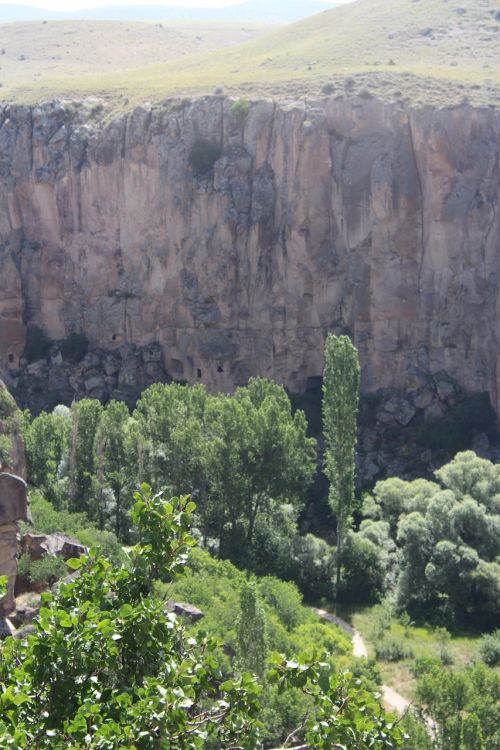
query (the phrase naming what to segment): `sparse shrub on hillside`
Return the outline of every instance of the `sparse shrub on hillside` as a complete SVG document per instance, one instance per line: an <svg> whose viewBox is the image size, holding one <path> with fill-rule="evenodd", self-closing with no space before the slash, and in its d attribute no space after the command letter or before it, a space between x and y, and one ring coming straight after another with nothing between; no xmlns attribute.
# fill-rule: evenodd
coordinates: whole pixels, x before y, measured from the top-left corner
<svg viewBox="0 0 500 750"><path fill-rule="evenodd" d="M10 458L12 447L12 443L10 438L6 435L0 435L0 467L3 465L8 465Z"/></svg>
<svg viewBox="0 0 500 750"><path fill-rule="evenodd" d="M386 634L383 639L375 644L375 650L377 658L389 662L396 662L405 659L412 658L413 654L411 649L405 641L391 634Z"/></svg>
<svg viewBox="0 0 500 750"><path fill-rule="evenodd" d="M221 146L205 139L198 139L193 145L189 153L189 164L196 176L200 177L208 175L212 171L216 161L221 157Z"/></svg>
<svg viewBox="0 0 500 750"><path fill-rule="evenodd" d="M481 658L488 666L493 667L500 664L500 629L497 629L491 634L484 635L481 640L479 650Z"/></svg>
<svg viewBox="0 0 500 750"><path fill-rule="evenodd" d="M250 102L246 97L242 97L232 103L231 108L231 113L234 118L240 123L244 123L248 116L250 109Z"/></svg>
<svg viewBox="0 0 500 750"><path fill-rule="evenodd" d="M31 560L28 553L23 553L18 560L18 575L28 580L31 584L45 587L49 587L62 578L69 572L65 562L62 558L48 555L43 556L40 560Z"/></svg>

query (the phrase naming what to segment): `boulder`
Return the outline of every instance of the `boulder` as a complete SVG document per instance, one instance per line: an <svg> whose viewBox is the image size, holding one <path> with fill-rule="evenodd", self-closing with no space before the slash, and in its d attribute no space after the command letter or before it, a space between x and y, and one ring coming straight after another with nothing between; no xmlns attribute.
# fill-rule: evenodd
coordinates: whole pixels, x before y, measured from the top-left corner
<svg viewBox="0 0 500 750"><path fill-rule="evenodd" d="M395 396L386 402L381 410L377 414L377 420L384 424L389 424L394 421L398 423L402 426L407 426L416 414L416 408L406 399L401 397Z"/></svg>
<svg viewBox="0 0 500 750"><path fill-rule="evenodd" d="M39 613L41 604L37 606L31 606L27 605L17 608L15 614L10 618L16 629L18 629L25 625L31 624L34 619Z"/></svg>
<svg viewBox="0 0 500 750"><path fill-rule="evenodd" d="M26 482L18 476L7 472L2 472L0 475L0 527L14 523L20 520L28 520L28 499Z"/></svg>
<svg viewBox="0 0 500 750"><path fill-rule="evenodd" d="M28 624L17 630L13 634L13 638L17 640L23 640L35 632L35 628L32 624Z"/></svg>
<svg viewBox="0 0 500 750"><path fill-rule="evenodd" d="M194 606L188 603L176 602L170 600L167 604L167 610L173 612L178 615L182 616L188 619L192 622L196 622L204 617L204 613L200 610Z"/></svg>
<svg viewBox="0 0 500 750"><path fill-rule="evenodd" d="M13 636L15 632L15 628L13 624L9 618L5 617L0 617L0 640L4 640L8 637Z"/></svg>
<svg viewBox="0 0 500 750"><path fill-rule="evenodd" d="M44 534L37 535L28 533L22 537L21 543L22 551L28 553L32 560L39 560L46 555L56 557L60 557L65 560L85 554L86 548L77 540L62 533Z"/></svg>

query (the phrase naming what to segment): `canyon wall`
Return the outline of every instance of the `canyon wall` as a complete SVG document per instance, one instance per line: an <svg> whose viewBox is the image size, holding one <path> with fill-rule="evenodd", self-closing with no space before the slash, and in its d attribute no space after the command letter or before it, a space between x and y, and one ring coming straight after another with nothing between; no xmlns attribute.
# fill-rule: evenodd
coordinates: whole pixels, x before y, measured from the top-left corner
<svg viewBox="0 0 500 750"><path fill-rule="evenodd" d="M107 122L100 120L99 106L52 103L35 107L7 106L0 110L0 373L21 401L65 400L86 394L103 398L132 395L149 382L170 378L205 383L212 390L230 391L254 374L274 378L296 393L311 387L321 373L323 342L327 331L349 332L361 352L363 392L391 391L385 419L408 423L423 409L437 416L454 393L488 393L495 411L499 406L499 275L500 227L499 190L500 112L495 108L416 109L365 98L279 104L269 101L252 102L248 112L220 96L194 101L167 101L163 106L146 106ZM60 347L75 332L88 338L89 350L78 363ZM36 346L43 331L45 349Z"/></svg>

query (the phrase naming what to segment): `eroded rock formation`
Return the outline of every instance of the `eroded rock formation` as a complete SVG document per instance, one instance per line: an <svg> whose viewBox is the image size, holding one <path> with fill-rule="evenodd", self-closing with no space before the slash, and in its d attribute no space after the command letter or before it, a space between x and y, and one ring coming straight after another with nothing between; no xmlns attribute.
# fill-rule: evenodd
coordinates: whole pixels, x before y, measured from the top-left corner
<svg viewBox="0 0 500 750"><path fill-rule="evenodd" d="M26 466L23 441L21 435L17 406L1 380L0 383L0 574L8 577L7 595L0 602L0 634L3 630L2 614L10 613L15 608L14 591L17 568L18 542L18 521L28 519L28 505L27 488L24 478L26 478Z"/></svg>
<svg viewBox="0 0 500 750"><path fill-rule="evenodd" d="M2 471L0 475L0 575L8 576L7 593L0 603L0 614L8 614L15 609L14 591L17 569L18 539L18 521L28 519L27 484L19 477Z"/></svg>
<svg viewBox="0 0 500 750"><path fill-rule="evenodd" d="M417 415L439 413L456 392L488 394L495 409L499 407L499 282L500 212L498 205L500 114L495 108L410 109L372 99L338 99L306 104L253 103L246 117L237 116L228 99L213 97L193 102L168 102L156 108L142 107L105 125L94 120L91 109L55 103L36 107L5 107L0 114L0 369L23 401L47 400L49 404L74 395L134 395L149 381L168 378L205 383L212 389L230 390L255 373L273 378L301 392L321 374L323 341L327 331L350 332L361 354L363 392L388 391L381 422L406 425ZM84 334L90 346L87 355L76 365L60 353L71 334ZM24 348L41 334L45 333L44 347Z"/></svg>

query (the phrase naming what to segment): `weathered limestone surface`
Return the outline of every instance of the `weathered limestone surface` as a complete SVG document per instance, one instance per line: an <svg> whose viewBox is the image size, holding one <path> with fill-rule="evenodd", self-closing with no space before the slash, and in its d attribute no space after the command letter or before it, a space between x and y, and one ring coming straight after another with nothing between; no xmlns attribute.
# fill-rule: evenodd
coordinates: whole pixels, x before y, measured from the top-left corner
<svg viewBox="0 0 500 750"><path fill-rule="evenodd" d="M500 114L495 108L409 109L368 98L282 104L264 101L254 103L244 124L231 115L231 102L218 96L190 103L170 101L158 108L143 107L104 126L58 102L33 108L14 106L0 109L0 371L14 388L34 383L40 392L107 395L121 391L120 376L130 392L139 387L135 371L115 369L130 356L122 347L133 346L136 357L150 346L161 353L161 361L150 361L152 376L205 382L212 389L230 390L253 374L269 376L300 392L321 372L324 335L328 330L351 332L362 357L364 390L404 389L412 398L387 404L381 418L406 425L417 409L439 409L448 396L437 386L489 393L495 409L499 409L499 283L500 211L498 206ZM21 361L29 325L39 326L52 341L62 342L72 332L84 332L99 360L78 372L61 358L58 344L37 362ZM201 138L221 148L213 169L201 177L190 165L191 148Z"/></svg>

